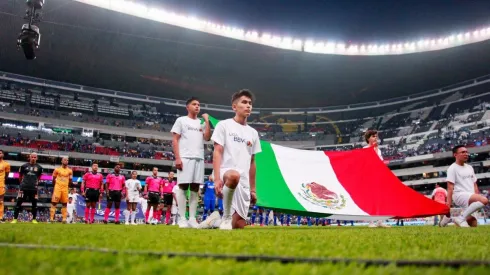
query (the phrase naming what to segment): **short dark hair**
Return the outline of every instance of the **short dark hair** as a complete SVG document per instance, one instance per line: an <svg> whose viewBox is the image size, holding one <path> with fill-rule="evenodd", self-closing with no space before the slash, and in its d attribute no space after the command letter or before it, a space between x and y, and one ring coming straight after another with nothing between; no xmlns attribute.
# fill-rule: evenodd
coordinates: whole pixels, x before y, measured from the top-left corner
<svg viewBox="0 0 490 275"><path fill-rule="evenodd" d="M188 99L187 98L186 105L186 106L190 104L192 101L196 101L200 102L198 98L196 97L192 97Z"/></svg>
<svg viewBox="0 0 490 275"><path fill-rule="evenodd" d="M5 152L1 149L0 148L0 152L4 153Z"/></svg>
<svg viewBox="0 0 490 275"><path fill-rule="evenodd" d="M464 145L457 145L453 147L452 150L453 154L456 154L460 148L462 148L466 146Z"/></svg>
<svg viewBox="0 0 490 275"><path fill-rule="evenodd" d="M250 98L253 103L255 100L255 98L253 94L250 90L246 89L243 89L233 94L232 97L231 103L233 104L237 100L241 97L244 96Z"/></svg>
<svg viewBox="0 0 490 275"><path fill-rule="evenodd" d="M367 130L364 135L365 141L369 143L369 141L368 141L370 137L378 134L378 131L376 130Z"/></svg>

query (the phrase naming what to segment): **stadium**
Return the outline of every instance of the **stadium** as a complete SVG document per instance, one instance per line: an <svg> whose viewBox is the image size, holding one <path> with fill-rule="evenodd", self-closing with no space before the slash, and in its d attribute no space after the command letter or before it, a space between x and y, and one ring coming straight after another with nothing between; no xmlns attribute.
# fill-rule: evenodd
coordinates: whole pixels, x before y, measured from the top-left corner
<svg viewBox="0 0 490 275"><path fill-rule="evenodd" d="M210 5L214 9L232 13L242 6L244 27L205 15L206 5L169 1L77 0L10 0L0 3L0 153L0 188L4 177L3 218L0 228L0 270L2 274L141 273L169 273L182 272L195 274L378 273L488 274L490 266L489 243L490 137L490 28L486 14L490 4L483 1L456 6L462 13L448 13L452 23L436 23L433 36L414 31L386 37L324 38L297 28L296 32L254 19L251 10L266 3L234 4L236 10ZM188 114L192 96L200 103L199 119L205 124L202 114L209 114L211 129L234 116L232 94L243 89L251 90L256 100L246 122L257 132L261 151L254 160L257 166L257 204L247 207L244 230L202 230L180 227L182 220L195 218L201 225L213 215L223 216L223 202L215 195L213 182L215 155L220 145L213 137L203 145L202 169L204 176L197 193L191 189L183 193L185 208L177 206L181 190L169 188L151 211L149 195L152 176L172 185L181 180L175 143L177 121ZM434 201L437 188L449 189L450 170L459 151L452 152L456 145L464 145L468 155L466 163L473 167L475 192L487 202L470 216L472 228L465 228L454 220L440 227L445 214L455 217L464 216L468 208ZM85 186L95 163L103 184L112 185L110 177L133 178L139 186L136 210L126 210L128 203L122 199L120 209L110 208L113 202L108 190L98 198L90 214ZM36 203L22 202L25 166L41 165L35 187ZM65 159L70 172L68 205L53 201ZM465 12L474 15L475 26L466 24ZM376 152L366 146L375 133ZM192 195L197 203L197 212L193 215ZM286 1L294 11L300 7ZM412 10L424 9L422 3ZM162 197L170 193L170 202ZM402 10L411 4L400 4Z"/></svg>

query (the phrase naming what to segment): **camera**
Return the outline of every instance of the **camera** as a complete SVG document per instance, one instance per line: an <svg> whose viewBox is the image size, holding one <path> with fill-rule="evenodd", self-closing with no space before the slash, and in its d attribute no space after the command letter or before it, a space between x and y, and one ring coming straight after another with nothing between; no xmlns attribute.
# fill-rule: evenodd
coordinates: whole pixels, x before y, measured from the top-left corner
<svg viewBox="0 0 490 275"><path fill-rule="evenodd" d="M37 11L41 10L43 8L45 1L43 0L27 0L26 4L28 8L26 12L26 17L24 18L29 20L29 22L23 25L20 33L17 39L17 45L18 49L22 49L27 60L32 60L36 58L35 51L39 48L41 35L39 27L33 24L40 22L40 15Z"/></svg>
<svg viewBox="0 0 490 275"><path fill-rule="evenodd" d="M29 8L35 8L37 10L43 9L42 8L44 4L44 0L27 0L27 2L26 3Z"/></svg>
<svg viewBox="0 0 490 275"><path fill-rule="evenodd" d="M39 48L40 40L41 35L38 27L34 25L24 24L21 32L18 38L17 46L23 50L25 56L27 60L32 60L36 58L35 51Z"/></svg>

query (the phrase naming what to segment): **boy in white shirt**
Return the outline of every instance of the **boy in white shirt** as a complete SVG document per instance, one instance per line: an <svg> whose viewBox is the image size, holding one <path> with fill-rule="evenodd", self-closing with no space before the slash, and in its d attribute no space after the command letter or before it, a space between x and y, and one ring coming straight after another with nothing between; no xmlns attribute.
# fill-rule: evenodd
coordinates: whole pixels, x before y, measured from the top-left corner
<svg viewBox="0 0 490 275"><path fill-rule="evenodd" d="M177 194L178 205L184 206L179 208L179 228L197 228L198 224L196 218L198 199L198 193L200 185L204 182L204 141L209 141L211 134L208 114L203 114L202 116L205 122L203 126L197 117L200 111L200 103L198 99L193 97L186 101L186 107L189 115L178 118L171 129L173 136L173 148L176 160L175 165L177 169L177 183L180 189ZM189 210L189 221L185 219L186 203L186 197L185 193L190 187Z"/></svg>
<svg viewBox="0 0 490 275"><path fill-rule="evenodd" d="M76 215L75 206L77 202L77 194L75 193L75 189L71 189L71 193L68 195L69 201L68 199L67 210L67 223L77 222L76 221Z"/></svg>
<svg viewBox="0 0 490 275"><path fill-rule="evenodd" d="M218 123L211 138L214 143L213 163L215 184L215 190L218 196L223 198L223 217L219 226L221 230L242 229L246 225L246 221L250 204L256 203L256 173L255 154L260 153L261 149L258 132L247 124L247 119L250 115L252 111L252 103L254 98L251 92L247 90L242 90L232 95L232 108L235 112L234 118L225 120ZM213 218L219 217L216 211L206 220L201 228L207 228L212 227Z"/></svg>
<svg viewBox="0 0 490 275"><path fill-rule="evenodd" d="M137 171L132 171L131 175L131 179L126 180L125 184L127 197L127 208L125 212L125 224L128 225L130 224L130 215L131 217L131 224L136 226L135 216L136 218L136 209L140 196L140 192L142 188L141 183L137 178Z"/></svg>
<svg viewBox="0 0 490 275"><path fill-rule="evenodd" d="M472 166L466 163L469 157L468 151L466 147L462 145L458 145L453 148L453 154L455 158L455 162L447 169L447 181L448 185L447 206L450 207L453 201L458 206L463 208L461 215L452 219L455 224L460 227L477 227L477 220L471 215L478 211L488 204L488 199L479 193L478 187L476 183L477 179ZM441 222L441 226L445 226L449 222L449 218L445 217Z"/></svg>

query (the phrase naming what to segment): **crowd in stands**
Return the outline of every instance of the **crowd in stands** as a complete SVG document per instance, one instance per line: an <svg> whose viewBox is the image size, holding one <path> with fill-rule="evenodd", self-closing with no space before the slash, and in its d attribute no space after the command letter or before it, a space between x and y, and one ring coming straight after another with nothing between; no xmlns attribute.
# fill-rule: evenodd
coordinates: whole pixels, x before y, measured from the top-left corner
<svg viewBox="0 0 490 275"><path fill-rule="evenodd" d="M37 151L55 151L74 152L105 155L130 157L135 158L143 158L167 160L174 160L175 156L171 150L171 141L164 142L163 141L159 147L153 145L144 147L140 146L140 143L132 143L124 142L119 146L104 146L104 141L91 143L86 139L80 136L76 138L75 136L71 135L67 137L64 135L61 136L59 141L53 141L34 138L34 140L24 136L18 132L17 136L11 136L8 134L3 134L0 137L0 145L28 148ZM158 151L162 149L166 151Z"/></svg>
<svg viewBox="0 0 490 275"><path fill-rule="evenodd" d="M481 121L489 104L490 96L486 94L490 85L485 83L465 90L452 93L437 95L431 98L403 104L388 106L384 114L374 107L353 112L337 113L318 115L277 116L273 115L252 118L250 122L266 122L271 124L254 125L260 133L261 139L271 141L316 141L314 145L332 145L340 142L350 144L325 150L345 150L363 147L362 132L368 128L380 129L381 147L384 157L388 160L447 151L455 144L465 144L469 146L483 146L488 144L490 134L484 131L473 133L476 127L466 127L455 130L454 124L477 123ZM143 105L133 105L129 102L114 102L103 98L99 100L42 91L35 92L6 83L1 83L0 101L7 103L2 105L2 111L18 113L39 117L49 117L96 124L135 129L148 129L158 131L168 131L177 116L175 112L159 113L155 111L155 106ZM130 157L175 160L170 141L151 142L139 140L135 142L108 142L103 139L89 139L78 136L63 136L57 141L28 137L22 133L16 136L3 134L0 138L0 144L42 150L54 150ZM95 105L119 109L132 108L126 116L112 116L111 112L97 114ZM309 125L283 125L278 122L300 122L306 119ZM212 146L207 146L206 151L206 162L212 162ZM86 111L78 110L77 105L88 106ZM329 119L347 121L325 123ZM430 130L438 131L426 134ZM51 99L42 101L43 97ZM470 115L457 116L465 113Z"/></svg>
<svg viewBox="0 0 490 275"><path fill-rule="evenodd" d="M140 140L137 142L130 143L122 141L113 146L107 145L108 141L98 139L93 142L86 138L79 136L60 134L59 141L53 141L35 138L24 137L20 132L15 137L5 133L0 136L0 145L11 146L26 148L37 151L56 151L73 152L137 158L142 158L162 160L175 160L175 156L172 149L170 140L162 140L156 145L148 140ZM403 137L399 142L391 141L381 141L380 146L384 159L389 160L398 159L420 155L450 151L455 144L464 144L470 147L486 146L490 141L490 130L485 130L475 133L470 133L470 129L462 128L457 131L451 130L449 126L447 132L442 132L430 134L424 139L424 143L416 147L409 148ZM320 150L334 150L338 151L362 148L364 144L360 142L343 146L338 146L334 148L320 148ZM205 145L205 161L211 164L213 146L211 145Z"/></svg>
<svg viewBox="0 0 490 275"><path fill-rule="evenodd" d="M462 113L485 109L490 98L486 93L490 91L489 82L465 89L465 92L457 91L453 93L437 95L413 102L390 105L382 108L361 109L356 111L332 113L321 115L297 115L283 116L269 115L252 117L249 123L259 122L268 124L258 124L254 126L260 131L264 140L275 141L289 141L318 140L333 144L341 140L345 142L359 142L360 136L359 132L366 128L376 128L381 130L380 136L386 139L396 137L401 128L407 127L406 134L413 134L422 133L430 129L433 123L438 121L436 128L444 128L454 115ZM59 100L60 92L34 92L30 90L17 87L13 84L0 83L2 88L0 92L0 101L8 104L2 107L3 111L19 113L40 117L51 117L95 124L136 129L146 129L158 131L168 131L178 115L177 112L186 113L183 108L177 109L168 105L169 111L164 113L158 113L153 105L133 105L134 102L114 102L107 99L83 98L73 95L73 99L68 95L64 95ZM114 112L95 112L94 106L98 105L113 108L126 110L127 115L121 116ZM482 114L468 117L466 121L479 121ZM55 98L45 102L38 98ZM84 104L88 105L87 110L79 107ZM299 124L293 125L280 124L293 122ZM343 138L330 138L331 135ZM304 126L306 120L308 125Z"/></svg>

